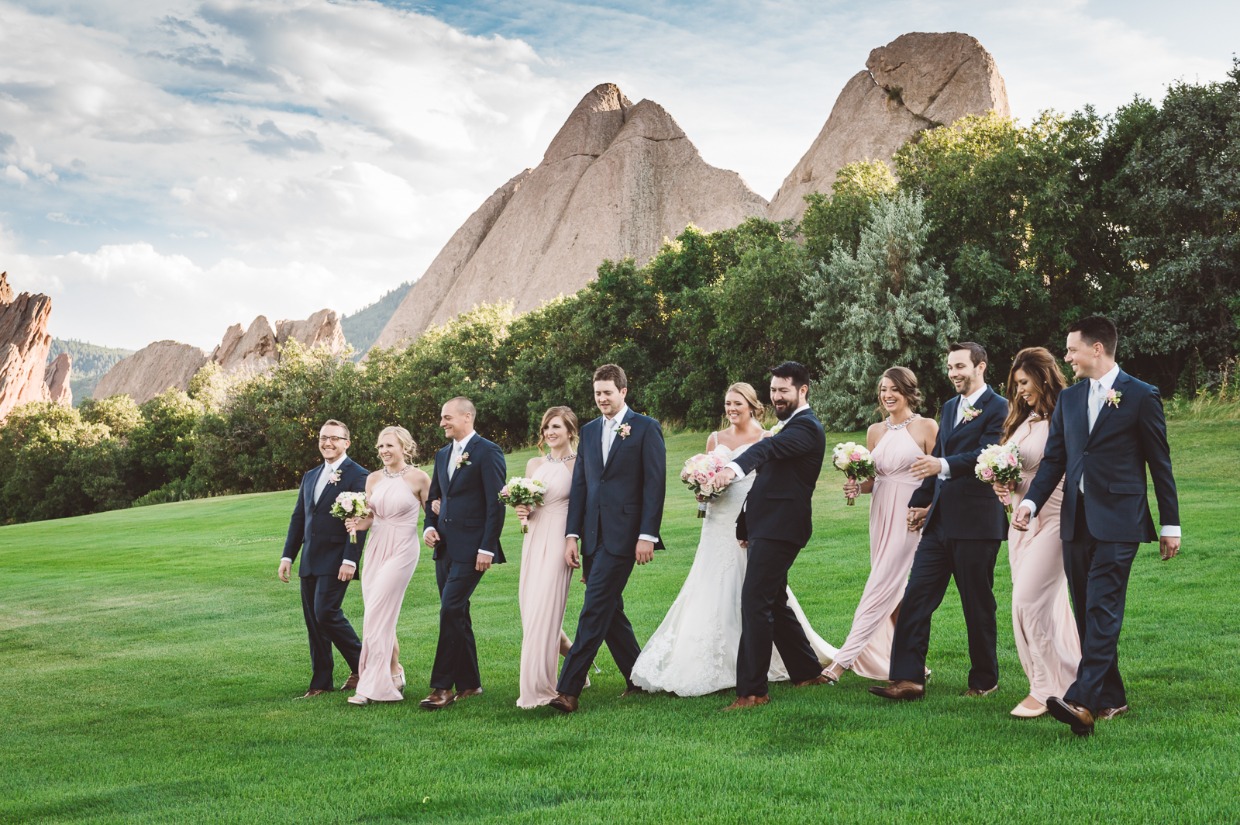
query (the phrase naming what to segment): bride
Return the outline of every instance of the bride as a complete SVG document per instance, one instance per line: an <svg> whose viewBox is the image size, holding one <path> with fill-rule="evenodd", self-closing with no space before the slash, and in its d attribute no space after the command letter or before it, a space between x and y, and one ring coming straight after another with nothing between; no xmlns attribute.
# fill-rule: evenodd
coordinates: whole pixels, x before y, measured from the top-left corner
<svg viewBox="0 0 1240 825"><path fill-rule="evenodd" d="M735 687L737 656L741 631L741 592L748 558L736 539L736 520L756 474L750 473L708 503L697 553L683 587L660 626L648 641L632 669L631 682L647 691L666 691L681 696L698 696ZM727 389L723 407L730 426L709 436L706 449L728 462L769 433L761 427L763 407L750 383L737 382ZM800 622L816 655L825 667L838 652L813 631L799 605L789 589L788 602ZM774 650L769 677L773 682L789 679L778 652Z"/></svg>

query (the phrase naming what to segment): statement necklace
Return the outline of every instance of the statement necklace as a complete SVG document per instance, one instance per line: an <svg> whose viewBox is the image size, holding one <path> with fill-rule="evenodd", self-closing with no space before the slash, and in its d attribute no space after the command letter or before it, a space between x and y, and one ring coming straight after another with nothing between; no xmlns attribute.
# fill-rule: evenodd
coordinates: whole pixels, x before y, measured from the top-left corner
<svg viewBox="0 0 1240 825"><path fill-rule="evenodd" d="M386 467L381 470L386 478L397 478L403 476L409 468L409 465L404 465L399 471L393 472L388 471Z"/></svg>
<svg viewBox="0 0 1240 825"><path fill-rule="evenodd" d="M914 413L914 414L904 421L898 424L893 424L889 415L884 421L885 426L892 431L897 431L906 428L911 422L920 418L919 414Z"/></svg>
<svg viewBox="0 0 1240 825"><path fill-rule="evenodd" d="M577 454L569 452L569 454L561 458L556 458L550 455L549 455L544 459L548 463L563 463L575 458Z"/></svg>

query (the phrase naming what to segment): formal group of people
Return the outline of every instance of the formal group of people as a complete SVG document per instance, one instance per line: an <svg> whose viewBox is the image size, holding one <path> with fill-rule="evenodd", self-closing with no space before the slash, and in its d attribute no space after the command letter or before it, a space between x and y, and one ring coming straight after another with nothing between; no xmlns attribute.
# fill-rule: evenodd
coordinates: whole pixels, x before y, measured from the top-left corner
<svg viewBox="0 0 1240 825"><path fill-rule="evenodd" d="M1031 688L1011 715L1032 718L1048 712L1080 735L1129 710L1116 656L1128 576L1139 543L1157 538L1146 496L1146 469L1153 479L1162 527L1159 551L1166 560L1180 550L1177 498L1158 390L1120 371L1115 361L1117 331L1107 318L1077 321L1068 331L1066 360L1079 380L1070 387L1047 349L1025 348L1011 365L1005 399L986 386L987 353L972 341L949 346L946 371L958 394L944 404L940 422L919 416L918 378L904 366L885 371L876 390L882 418L866 437L877 473L873 480L844 482L847 497L870 493L870 572L849 633L838 650L815 633L788 586L788 571L812 535L812 497L825 459L825 433L808 402L809 374L795 361L773 367L769 389L776 427L763 429L765 409L750 384L734 383L724 394L725 427L710 434L705 448L722 463L690 572L665 618L642 649L624 609L623 593L635 565L648 564L659 547L666 480L666 452L659 422L628 409L626 373L613 363L598 367L592 380L599 416L582 426L569 407L551 407L542 417L538 452L524 472L546 487L541 504L516 508L524 525L519 591L522 632L518 707L575 712L596 656L605 643L630 693L661 691L690 697L733 688L736 697L726 711L766 705L769 680L787 680L800 687L837 683L845 671L882 682L869 690L890 700L920 699L925 693L931 618L954 577L964 610L970 666L966 696L986 697L998 689L994 568L1001 543L1007 539L1013 586L1013 625L1018 655ZM333 645L350 668L351 704L401 700L406 685L395 632L401 604L424 542L432 551L440 597L438 644L423 709L439 710L483 692L469 599L491 565L505 562L500 544L506 464L500 448L474 431L475 406L465 397L444 403L440 423L449 442L436 453L431 476L411 465L416 445L403 427L387 427L376 440L382 470L369 474L347 456L349 430L336 419L323 424L318 443L324 462L303 477L278 573L286 582L299 551L303 610L310 641L312 676L306 698L333 690ZM976 477L975 464L986 445L1013 442L1020 448L1020 485L987 484ZM340 607L362 559L363 633L360 641ZM364 490L372 513L364 518L335 519L330 506L340 492ZM578 569L586 585L574 638L563 631L568 590Z"/></svg>

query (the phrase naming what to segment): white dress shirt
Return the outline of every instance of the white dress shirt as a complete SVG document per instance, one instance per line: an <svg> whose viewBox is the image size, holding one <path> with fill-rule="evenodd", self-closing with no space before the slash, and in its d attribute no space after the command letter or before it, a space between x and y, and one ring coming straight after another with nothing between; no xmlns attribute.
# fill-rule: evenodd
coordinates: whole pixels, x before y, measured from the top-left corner
<svg viewBox="0 0 1240 825"><path fill-rule="evenodd" d="M454 441L453 449L449 459L448 470L448 477L450 482L457 469L455 463L461 459L465 454L465 449L467 442L473 438L476 433L472 432L461 439ZM479 548L478 553L490 557L494 557L496 553ZM428 527L424 529L423 538L424 542L427 533L435 527Z"/></svg>
<svg viewBox="0 0 1240 825"><path fill-rule="evenodd" d="M615 448L615 440L618 436L616 430L622 424L629 409L625 403L620 408L615 415L609 418L604 415L601 431L601 439L600 446L604 467L610 458L610 450ZM658 544L658 537L643 533L639 535L639 540L643 540ZM579 539L579 534L569 533L565 537Z"/></svg>
<svg viewBox="0 0 1240 825"><path fill-rule="evenodd" d="M316 483L312 499L311 506L317 505L318 501L329 482L330 476L339 469L339 468L347 458L347 454L343 454L335 463L325 463ZM344 559L342 563L356 568L356 563L350 560ZM289 561L291 564L291 559L287 557L282 557L282 561Z"/></svg>
<svg viewBox="0 0 1240 825"><path fill-rule="evenodd" d="M959 427L963 421L966 408L975 407L977 402L988 388L984 383L981 387L968 396L963 396L963 403L958 403L956 411L954 426ZM938 478L942 480L947 480L951 478L951 472L950 467L945 457L939 457L941 469Z"/></svg>

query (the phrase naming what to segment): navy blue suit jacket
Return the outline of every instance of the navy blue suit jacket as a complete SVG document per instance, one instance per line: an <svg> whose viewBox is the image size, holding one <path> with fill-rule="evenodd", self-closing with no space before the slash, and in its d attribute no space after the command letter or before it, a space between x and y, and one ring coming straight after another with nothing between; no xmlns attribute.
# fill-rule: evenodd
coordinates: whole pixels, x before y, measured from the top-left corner
<svg viewBox="0 0 1240 825"><path fill-rule="evenodd" d="M747 496L745 506L738 518L737 533L742 540L764 539L788 542L804 548L812 534L812 496L824 461L825 449L825 435L822 426L811 409L792 416L776 435L757 441L734 460L748 474L761 467Z"/></svg>
<svg viewBox="0 0 1240 825"><path fill-rule="evenodd" d="M1091 433L1088 426L1089 380L1080 381L1062 391L1051 419L1045 455L1026 497L1040 509L1062 479L1064 495L1061 513L1061 538L1071 540L1075 534L1075 520L1082 479L1084 483L1086 512L1090 533L1099 540L1117 542L1144 542L1158 539L1147 499L1146 466L1153 480L1162 525L1179 525L1178 498L1173 474L1163 409L1158 389L1120 371L1112 388L1121 395L1118 405L1103 404Z"/></svg>
<svg viewBox="0 0 1240 825"><path fill-rule="evenodd" d="M602 456L602 416L583 426L573 473L566 533L581 537L583 554L592 555L600 545L611 555L634 558L639 535L659 536L666 488L666 450L659 422L628 409L621 423L630 427L627 437L615 436L606 465ZM655 548L664 547L660 540Z"/></svg>
<svg viewBox="0 0 1240 825"><path fill-rule="evenodd" d="M955 424L961 396L957 395L945 403L942 409L939 433L932 455L938 458L946 458L951 477L943 481L936 476L926 478L910 499L909 507L931 507L924 530L936 524L948 539L1003 541L1007 537L1008 526L1003 507L990 485L976 479L976 461L985 447L1000 442L1008 408L1007 400L987 387L974 406L980 413L971 420Z"/></svg>
<svg viewBox="0 0 1240 825"><path fill-rule="evenodd" d="M447 444L436 453L425 517L425 528L436 528L442 541L435 549L433 558L438 559L445 551L452 562L475 563L479 549L494 553L493 564L506 562L499 539L504 522L505 508L498 496L505 483L506 463L501 447L475 433L465 444L462 466L456 469L449 481L448 468L452 455L453 441ZM429 504L437 498L440 502L440 511L436 516Z"/></svg>
<svg viewBox="0 0 1240 825"><path fill-rule="evenodd" d="M366 469L346 456L339 468L340 482L327 484L317 503L313 502L314 490L325 465L321 464L304 475L300 485L297 501L291 517L283 556L293 560L302 552L299 573L300 577L327 575L336 576L344 559L358 564L365 539L365 530L357 533L357 543L350 543L343 520L331 515L331 507L340 492L365 492L366 480L369 474Z"/></svg>

